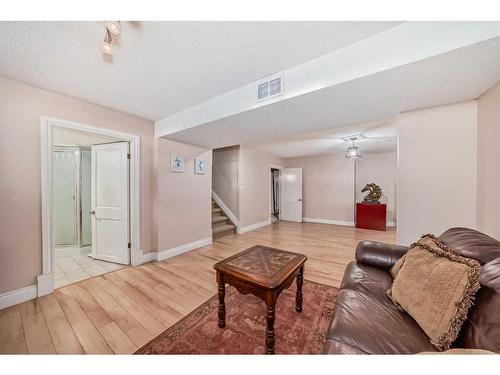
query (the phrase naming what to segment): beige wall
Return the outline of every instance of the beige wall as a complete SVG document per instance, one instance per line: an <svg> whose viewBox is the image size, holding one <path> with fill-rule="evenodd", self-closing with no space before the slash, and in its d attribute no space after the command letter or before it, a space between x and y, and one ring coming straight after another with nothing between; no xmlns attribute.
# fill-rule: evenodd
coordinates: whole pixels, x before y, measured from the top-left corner
<svg viewBox="0 0 500 375"><path fill-rule="evenodd" d="M157 248L161 251L170 249L177 246L204 239L212 236L211 227L211 213L212 151L200 147L172 141L160 138L155 138L155 157L157 188L155 199L155 210L153 214L157 219L156 225L157 231ZM170 155L179 155L184 157L185 167L184 173L170 172ZM194 160L197 156L206 160L207 173L203 175L194 173Z"/></svg>
<svg viewBox="0 0 500 375"><path fill-rule="evenodd" d="M310 218L315 219L341 221L353 224L353 207L354 194L353 190L354 178L354 173L353 160L346 159L344 155L338 154L332 154L330 155L324 155L293 158L289 158L285 159L285 167L290 168L302 168L303 194L303 217L306 219Z"/></svg>
<svg viewBox="0 0 500 375"><path fill-rule="evenodd" d="M270 219L270 164L281 166L285 163L283 159L260 150L254 149L248 146L241 145L240 149L239 158L239 183L240 187L239 192L239 221L240 227L243 227L263 222Z"/></svg>
<svg viewBox="0 0 500 375"><path fill-rule="evenodd" d="M298 167L303 169L303 215L305 220L316 219L342 222L349 225L354 225L354 193L353 189L354 181L354 160L346 159L343 154L323 155L285 159L285 166L289 168ZM388 208L387 220L390 222L394 221L395 201L395 192L397 164L396 152L390 153L379 153L363 154L363 158L356 161L357 165L357 202L362 201L364 194L360 190L368 183L375 182L381 186L384 195L381 201L387 204Z"/></svg>
<svg viewBox="0 0 500 375"><path fill-rule="evenodd" d="M239 146L232 146L213 150L213 162L212 189L237 218L239 217L238 202L238 168Z"/></svg>
<svg viewBox="0 0 500 375"><path fill-rule="evenodd" d="M397 121L399 134L398 155L398 243L407 245L418 239L421 234L434 233L438 235L449 227L460 226L476 228L476 184L477 112L476 100L462 103L415 111L401 114Z"/></svg>
<svg viewBox="0 0 500 375"><path fill-rule="evenodd" d="M396 210L397 206L396 202L397 180L397 152L388 152L386 153L380 153L362 154L362 158L357 160L357 202L361 202L367 193L361 193L361 190L369 183L375 183L381 187L383 195L380 201L387 205L387 221L390 223L396 223Z"/></svg>
<svg viewBox="0 0 500 375"><path fill-rule="evenodd" d="M9 291L36 284L36 276L42 273L41 212L41 163L40 116L47 116L115 130L141 136L141 246L146 252L153 249L151 211L153 140L153 123L149 121L58 94L53 93L0 77L0 128L2 132L0 139L0 236L0 294Z"/></svg>
<svg viewBox="0 0 500 375"><path fill-rule="evenodd" d="M498 144L500 137L500 82L478 100L478 165L477 208L477 221L478 229L500 240L500 196L499 192L500 182L500 148Z"/></svg>

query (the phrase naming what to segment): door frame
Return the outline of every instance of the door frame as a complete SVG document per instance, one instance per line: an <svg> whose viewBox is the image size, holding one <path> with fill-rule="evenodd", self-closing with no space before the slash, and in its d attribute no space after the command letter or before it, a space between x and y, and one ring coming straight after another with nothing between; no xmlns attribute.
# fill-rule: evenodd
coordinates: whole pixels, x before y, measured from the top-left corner
<svg viewBox="0 0 500 375"><path fill-rule="evenodd" d="M143 255L140 246L140 136L129 134L107 129L49 117L40 116L41 130L41 181L42 203L42 274L37 276L38 288L38 296L42 296L53 292L55 287L54 273L55 269L55 251L53 229L53 186L52 182L53 174L52 156L54 147L52 139L53 129L57 127L81 131L94 134L113 137L130 143L130 173L129 177L130 189L129 205L130 213L130 240L131 244L130 257L132 265L140 264Z"/></svg>

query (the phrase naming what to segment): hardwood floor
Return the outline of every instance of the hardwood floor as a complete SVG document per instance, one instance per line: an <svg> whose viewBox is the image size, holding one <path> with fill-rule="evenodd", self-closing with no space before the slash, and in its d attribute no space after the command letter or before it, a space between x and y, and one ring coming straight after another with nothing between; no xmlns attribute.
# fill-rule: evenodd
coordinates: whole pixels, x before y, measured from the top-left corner
<svg viewBox="0 0 500 375"><path fill-rule="evenodd" d="M320 224L279 222L242 235L231 235L220 238L211 245L156 263L150 263L135 267L129 267L58 289L53 294L0 310L0 353L132 353L215 294L217 289L213 267L214 263L256 244L266 245L302 253L308 256L304 275L306 279L338 287L346 265L354 258L355 247L360 240L367 239L395 244L395 229L384 232L361 230L355 228Z"/></svg>

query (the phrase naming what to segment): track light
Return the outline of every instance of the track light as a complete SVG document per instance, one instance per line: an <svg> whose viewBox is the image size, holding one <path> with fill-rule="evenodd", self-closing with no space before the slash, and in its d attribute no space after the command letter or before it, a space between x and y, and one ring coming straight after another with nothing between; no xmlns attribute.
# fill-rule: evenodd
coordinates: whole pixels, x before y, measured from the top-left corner
<svg viewBox="0 0 500 375"><path fill-rule="evenodd" d="M101 49L103 53L110 54L108 55L113 55L112 44L112 38L110 32L108 28L106 28L106 34L102 43Z"/></svg>
<svg viewBox="0 0 500 375"><path fill-rule="evenodd" d="M116 35L120 34L121 28L120 21L107 21L106 23L106 27L112 34Z"/></svg>

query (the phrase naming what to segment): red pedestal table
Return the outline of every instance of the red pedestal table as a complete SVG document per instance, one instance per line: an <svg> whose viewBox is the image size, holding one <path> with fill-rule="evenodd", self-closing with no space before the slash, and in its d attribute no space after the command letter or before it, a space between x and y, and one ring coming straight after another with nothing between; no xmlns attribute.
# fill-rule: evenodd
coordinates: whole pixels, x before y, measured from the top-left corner
<svg viewBox="0 0 500 375"><path fill-rule="evenodd" d="M377 230L386 231L386 204L368 203L356 203L356 228L371 229Z"/></svg>

